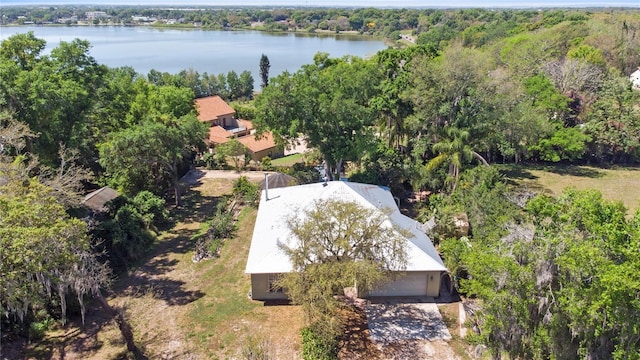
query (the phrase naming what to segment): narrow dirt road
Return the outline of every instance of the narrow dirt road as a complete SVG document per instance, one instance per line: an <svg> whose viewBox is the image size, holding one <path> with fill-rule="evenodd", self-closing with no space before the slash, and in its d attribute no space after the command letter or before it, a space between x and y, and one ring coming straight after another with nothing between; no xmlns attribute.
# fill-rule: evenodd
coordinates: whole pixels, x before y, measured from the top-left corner
<svg viewBox="0 0 640 360"><path fill-rule="evenodd" d="M265 173L264 171L245 171L223 170L213 170L195 169L188 172L181 180L183 183L190 184L194 184L203 179L230 179L234 180L242 176L246 176L249 180L258 181L264 179ZM271 171L266 173L272 173Z"/></svg>

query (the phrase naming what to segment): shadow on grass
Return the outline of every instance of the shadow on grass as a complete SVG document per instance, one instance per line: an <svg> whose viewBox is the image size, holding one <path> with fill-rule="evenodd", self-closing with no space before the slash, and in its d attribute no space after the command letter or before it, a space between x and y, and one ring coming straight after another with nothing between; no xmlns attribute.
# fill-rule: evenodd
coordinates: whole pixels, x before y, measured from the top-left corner
<svg viewBox="0 0 640 360"><path fill-rule="evenodd" d="M552 173L560 175L566 175L580 177L596 178L600 178L606 175L604 172L594 168L589 168L581 166L569 165L546 165L544 166L540 166L539 169Z"/></svg>
<svg viewBox="0 0 640 360"><path fill-rule="evenodd" d="M497 165L498 169L501 174L506 178L508 182L513 182L516 180L535 180L539 178L534 175L529 170L536 167L532 166L520 165Z"/></svg>
<svg viewBox="0 0 640 360"><path fill-rule="evenodd" d="M173 306L179 306L188 304L203 297L205 293L199 290L192 291L183 289L183 287L186 283L184 281L165 278L153 277L143 274L135 274L130 276L127 281L130 285L118 292L122 295L138 298L149 296L155 299L162 300L168 305Z"/></svg>
<svg viewBox="0 0 640 360"><path fill-rule="evenodd" d="M98 307L92 302L87 303L88 310L85 324L82 324L79 316L71 316L65 328L59 330L60 334L56 335L49 335L42 339L30 344L27 338L23 337L15 337L7 344L3 338L1 359L63 359L67 358L67 349L72 349L73 354L83 353L87 356L95 353L106 344L97 335L113 320L98 309ZM127 358L127 352L123 339L111 340L108 346L121 348L122 351L117 358Z"/></svg>
<svg viewBox="0 0 640 360"><path fill-rule="evenodd" d="M203 195L202 192L195 188L191 188L182 196L182 207L171 209L171 219L173 224L183 223L202 222L209 220L212 216L215 210L217 203L221 201L224 197L208 196Z"/></svg>
<svg viewBox="0 0 640 360"><path fill-rule="evenodd" d="M162 275L171 272L179 263L178 259L169 259L169 254L185 254L193 250L194 242L189 239L194 230L184 229L180 229L171 231L172 234L176 235L173 239L160 241L149 255L137 269L136 271L123 278L113 290L120 295L139 297L150 296L154 298L163 300L169 305L184 305L194 301L206 295L199 290L195 291L189 291L182 289L186 282L179 280L175 280L163 277Z"/></svg>
<svg viewBox="0 0 640 360"><path fill-rule="evenodd" d="M267 307L272 306L288 306L293 305L291 301L287 299L274 299L270 300L267 300L263 301L263 306Z"/></svg>
<svg viewBox="0 0 640 360"><path fill-rule="evenodd" d="M501 173L509 180L535 180L539 178L538 176L532 174L531 170L543 171L560 175L566 175L579 177L598 178L605 176L605 172L601 171L596 168L576 165L556 164L503 164L499 165L496 165Z"/></svg>

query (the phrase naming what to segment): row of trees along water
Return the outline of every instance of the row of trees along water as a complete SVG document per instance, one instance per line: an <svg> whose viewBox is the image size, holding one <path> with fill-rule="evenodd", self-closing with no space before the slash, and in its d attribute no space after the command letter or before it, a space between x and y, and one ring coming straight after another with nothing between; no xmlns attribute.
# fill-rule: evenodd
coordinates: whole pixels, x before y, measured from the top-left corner
<svg viewBox="0 0 640 360"><path fill-rule="evenodd" d="M461 291L480 300L481 311L477 312L478 341L517 357L546 357L561 353L569 358L609 356L639 358L638 305L638 215L626 219L624 209L591 193L569 192L558 198L539 197L532 200L505 187L491 163L528 161L605 164L639 162L640 134L638 96L627 76L638 65L640 18L636 12L597 11L495 12L463 11L425 12L425 16L453 19L445 37L442 27L429 27L415 46L382 51L368 60L349 57L335 59L321 53L295 73L284 73L262 82L266 85L251 107L242 109L261 131L271 130L280 142L293 142L301 136L322 154L330 174L347 174L352 180L389 186L398 197L408 190L428 190L445 195L434 196L425 212L436 214L443 226L434 236ZM0 171L2 308L12 323L51 315L51 303L66 307L68 289L80 299L105 285L103 272L76 269L103 269L104 255L88 250L95 232L77 219L78 193L93 184L109 184L128 197L108 211L109 220L100 224L102 244L113 263L127 265L153 243L154 229L163 225L162 199L168 197L180 204L179 180L198 151L202 151L207 129L197 121L193 101L203 80L181 82L189 74L145 77L128 68L108 68L91 58L87 41L63 42L48 55L43 55L44 42L28 33L12 36L0 45L1 166ZM472 233L463 239L446 230L448 215L458 210L469 213ZM58 299L44 295L53 288L62 293ZM476 19L480 25L456 28ZM84 283L70 280L73 276L88 280ZM46 247L57 247L48 252L34 251Z"/></svg>

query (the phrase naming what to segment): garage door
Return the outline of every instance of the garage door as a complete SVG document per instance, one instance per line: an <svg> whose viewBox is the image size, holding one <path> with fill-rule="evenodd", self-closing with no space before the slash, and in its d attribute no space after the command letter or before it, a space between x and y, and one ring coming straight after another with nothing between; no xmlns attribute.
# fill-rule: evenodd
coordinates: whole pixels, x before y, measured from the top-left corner
<svg viewBox="0 0 640 360"><path fill-rule="evenodd" d="M427 272L410 272L395 281L388 284L380 289L370 292L368 296L425 296L427 293Z"/></svg>

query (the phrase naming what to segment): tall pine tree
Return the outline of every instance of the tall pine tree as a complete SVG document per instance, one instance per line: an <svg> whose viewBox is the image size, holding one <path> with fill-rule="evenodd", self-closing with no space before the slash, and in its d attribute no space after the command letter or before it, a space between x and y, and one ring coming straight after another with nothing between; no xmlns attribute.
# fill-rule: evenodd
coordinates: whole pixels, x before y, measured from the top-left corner
<svg viewBox="0 0 640 360"><path fill-rule="evenodd" d="M264 54L262 54L260 61L260 76L262 81L261 84L261 88L266 88L264 87L268 86L269 80L269 75L270 63L268 57Z"/></svg>

